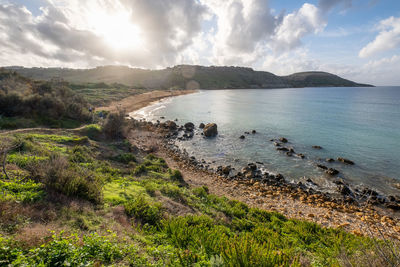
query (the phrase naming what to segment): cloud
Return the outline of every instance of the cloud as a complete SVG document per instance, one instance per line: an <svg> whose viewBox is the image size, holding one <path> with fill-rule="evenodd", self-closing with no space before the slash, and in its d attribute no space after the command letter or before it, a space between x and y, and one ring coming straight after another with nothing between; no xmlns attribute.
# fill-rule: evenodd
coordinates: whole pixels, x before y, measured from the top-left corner
<svg viewBox="0 0 400 267"><path fill-rule="evenodd" d="M375 39L360 50L359 55L362 59L363 58L369 57L378 53L382 52L396 48L400 46L400 18L392 17L381 21L377 27L378 30L380 30L379 34L377 35Z"/></svg>
<svg viewBox="0 0 400 267"><path fill-rule="evenodd" d="M306 3L297 11L289 14L284 17L282 22L276 29L275 35L272 39L275 41L274 46L279 50L289 50L295 48L301 44L301 39L305 36L311 33L316 33L322 30L326 26L326 22L322 18L320 11L317 7L311 4Z"/></svg>
<svg viewBox="0 0 400 267"><path fill-rule="evenodd" d="M145 1L141 0L127 1L95 0L81 1L74 0L64 1L49 1L47 6L41 8L42 13L36 17L24 7L11 4L0 4L0 40L1 50L0 59L4 62L10 57L18 54L22 57L38 58L42 57L43 61L38 61L38 65L51 61L60 65L67 65L71 62L86 62L87 66L103 64L123 64L146 67L156 67L176 64L179 54L190 46L195 38L201 31L201 24L207 8L196 1L188 0L166 0L162 1L150 0ZM117 49L111 46L100 32L96 31L96 23L115 31L119 31L118 18L120 14L129 14L128 18L133 24L138 26L142 34L143 42L141 47L128 47L124 49ZM121 33L128 35L133 32ZM15 61L22 61L20 58Z"/></svg>

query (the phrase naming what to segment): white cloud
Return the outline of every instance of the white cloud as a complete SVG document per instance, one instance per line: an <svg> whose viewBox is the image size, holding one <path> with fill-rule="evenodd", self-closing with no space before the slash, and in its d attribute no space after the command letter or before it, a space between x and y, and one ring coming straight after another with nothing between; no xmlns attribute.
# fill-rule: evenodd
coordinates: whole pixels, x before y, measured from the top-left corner
<svg viewBox="0 0 400 267"><path fill-rule="evenodd" d="M375 39L360 50L359 55L362 59L363 58L369 57L378 53L396 48L400 46L400 18L391 17L381 21L377 27L378 30L380 30L379 34L377 35Z"/></svg>
<svg viewBox="0 0 400 267"><path fill-rule="evenodd" d="M301 39L305 36L312 33L316 33L322 30L326 26L326 22L322 18L320 10L315 6L311 4L305 3L299 10L290 14L286 15L283 19L282 23L276 28L276 32L274 38L273 38L275 42L274 45L277 50L289 50L298 46L301 44Z"/></svg>

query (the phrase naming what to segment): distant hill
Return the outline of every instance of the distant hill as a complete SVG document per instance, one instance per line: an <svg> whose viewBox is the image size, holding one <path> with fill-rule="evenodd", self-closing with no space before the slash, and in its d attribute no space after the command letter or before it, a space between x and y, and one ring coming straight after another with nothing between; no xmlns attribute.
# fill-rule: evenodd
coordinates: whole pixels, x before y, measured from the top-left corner
<svg viewBox="0 0 400 267"><path fill-rule="evenodd" d="M131 68L124 66L104 66L91 69L44 68L7 67L26 77L41 80L61 79L73 83L97 83L102 82L110 84L116 83L123 84L137 88L160 89L182 88L195 89L223 89L228 88L232 89L247 88L279 88L302 87L347 87L370 86L372 85L360 84L326 72L307 72L297 73L286 76L277 76L272 73L263 71L255 71L251 68L237 67L211 66L210 67L191 65L179 65L174 67L158 70L149 70L145 69Z"/></svg>

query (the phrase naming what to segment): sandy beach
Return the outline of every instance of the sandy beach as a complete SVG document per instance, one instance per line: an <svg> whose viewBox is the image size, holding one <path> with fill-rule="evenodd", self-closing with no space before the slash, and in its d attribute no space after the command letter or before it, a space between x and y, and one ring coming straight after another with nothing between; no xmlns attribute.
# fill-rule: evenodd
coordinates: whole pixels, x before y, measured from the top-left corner
<svg viewBox="0 0 400 267"><path fill-rule="evenodd" d="M131 96L118 101L113 102L107 106L95 108L98 110L103 110L113 112L117 111L119 109L125 110L125 112L129 113L144 107L156 101L160 100L164 98L176 96L181 95L189 94L197 92L196 90L175 90L171 91L163 90L158 90L140 94Z"/></svg>

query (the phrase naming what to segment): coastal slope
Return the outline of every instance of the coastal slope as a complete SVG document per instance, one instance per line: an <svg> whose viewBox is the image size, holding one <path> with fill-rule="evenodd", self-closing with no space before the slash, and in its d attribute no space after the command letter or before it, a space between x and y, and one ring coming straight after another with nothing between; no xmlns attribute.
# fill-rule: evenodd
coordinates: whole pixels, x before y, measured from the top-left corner
<svg viewBox="0 0 400 267"><path fill-rule="evenodd" d="M116 83L131 86L136 88L157 89L229 89L266 88L318 87L320 86L335 87L347 87L370 86L370 85L357 83L326 72L315 72L317 71L297 73L286 76L279 76L269 72L263 71L256 71L251 68L226 66L215 66L179 65L174 67L157 70L151 70L135 68L131 68L126 66L103 66L91 69L44 68L7 67L26 77L34 79L43 80L61 79L73 83L98 83L102 82L110 84Z"/></svg>

